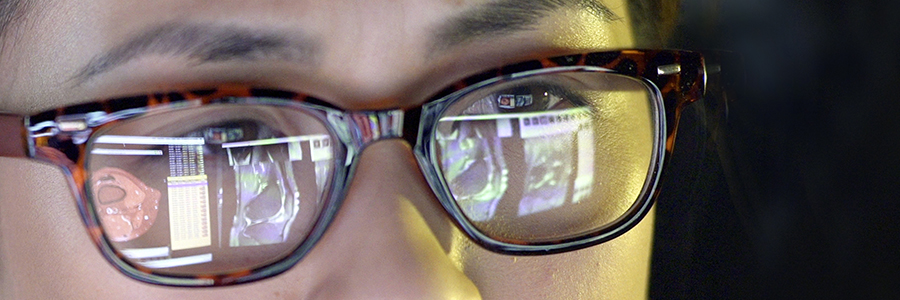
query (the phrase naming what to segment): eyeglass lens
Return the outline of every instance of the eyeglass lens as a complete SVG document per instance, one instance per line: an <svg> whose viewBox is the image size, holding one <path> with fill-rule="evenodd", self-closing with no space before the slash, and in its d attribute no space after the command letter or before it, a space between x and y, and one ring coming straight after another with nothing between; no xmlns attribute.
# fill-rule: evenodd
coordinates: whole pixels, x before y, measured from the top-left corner
<svg viewBox="0 0 900 300"><path fill-rule="evenodd" d="M275 106L223 104L219 105L153 113L117 124L97 133L90 144L90 155L85 165L91 175L89 197L93 202L106 235L130 262L163 273L179 275L223 273L266 265L288 255L306 238L325 206L324 197L333 175L334 140L322 121L302 110Z"/></svg>
<svg viewBox="0 0 900 300"><path fill-rule="evenodd" d="M654 154L655 120L650 90L640 81L628 77L587 71L543 75L497 85L468 94L447 109L437 127L438 161L450 191L461 210L477 229L493 239L515 243L545 243L577 237L600 229L622 216L632 207L646 182Z"/></svg>

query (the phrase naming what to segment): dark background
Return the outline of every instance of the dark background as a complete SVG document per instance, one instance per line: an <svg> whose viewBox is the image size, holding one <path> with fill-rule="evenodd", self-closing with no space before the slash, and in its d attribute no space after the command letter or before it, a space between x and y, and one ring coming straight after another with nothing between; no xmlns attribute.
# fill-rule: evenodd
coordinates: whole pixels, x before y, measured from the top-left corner
<svg viewBox="0 0 900 300"><path fill-rule="evenodd" d="M683 0L681 20L672 46L687 49L727 49L741 54L744 80L730 106L726 125L728 141L709 138L714 129L681 131L673 160L661 185L650 297L657 299L900 299L900 100L900 1L704 0ZM702 113L687 113L685 123L703 122ZM687 154L679 149L699 149Z"/></svg>

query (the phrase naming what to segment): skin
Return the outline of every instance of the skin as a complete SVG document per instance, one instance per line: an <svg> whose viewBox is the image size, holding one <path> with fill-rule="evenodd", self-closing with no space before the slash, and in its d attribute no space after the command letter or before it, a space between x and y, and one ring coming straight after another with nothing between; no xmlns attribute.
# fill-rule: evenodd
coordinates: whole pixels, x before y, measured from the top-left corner
<svg viewBox="0 0 900 300"><path fill-rule="evenodd" d="M453 46L436 48L429 42L430 30L451 18L481 5L480 1L197 1L171 0L149 1L111 0L65 1L41 0L4 43L0 58L0 111L28 114L98 98L237 82L306 92L348 109L376 109L419 104L451 82L483 69L539 56L613 48L627 48L634 43L624 0L608 0L604 2L620 18L615 21L601 21L586 11L563 9L547 16L529 30L471 40ZM87 236L63 173L55 167L21 159L0 158L0 298L5 299L170 299L174 298L209 299L537 299L637 299L646 297L653 213L625 235L609 242L577 251L547 256L514 257L491 253L474 244L456 228L424 181L407 143L391 139L366 148L344 204L325 236L297 266L274 278L232 287L199 289L162 287L131 280L108 264ZM290 33L302 27L305 35L319 41L314 62L281 57L259 57L251 60L203 62L177 55L155 54L132 60L85 80L73 79L87 62L152 25L175 21L275 29Z"/></svg>

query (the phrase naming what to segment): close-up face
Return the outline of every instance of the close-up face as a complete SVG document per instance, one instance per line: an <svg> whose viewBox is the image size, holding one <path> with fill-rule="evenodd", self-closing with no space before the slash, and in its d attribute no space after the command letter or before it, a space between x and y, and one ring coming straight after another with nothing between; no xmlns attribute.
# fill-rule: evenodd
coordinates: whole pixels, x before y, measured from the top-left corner
<svg viewBox="0 0 900 300"><path fill-rule="evenodd" d="M516 95L521 85L494 86L501 109L539 103L560 114L589 106L598 111L623 111L628 116L609 121L596 116L584 122L597 124L567 140L511 146L484 135L504 135L500 119L479 123L481 99L495 99L475 93L449 106L433 129L436 164L449 196L436 195L409 140L385 138L361 147L346 188L338 189L332 164L309 164L315 175L302 177L305 165L293 158L315 156L318 142L340 143L328 118L315 119L320 110L207 106L193 110L162 110L130 123L104 127L91 139L92 155L89 161L76 161L90 176L79 179L92 202L90 218L101 224L106 243L119 250L171 234L170 252L198 248L191 258L206 256L199 248L212 247L210 259L247 254L246 262L231 257L224 268L197 271L219 273L264 265L263 248L279 259L317 231L330 202L301 193L328 195L332 189L344 194L327 228L297 263L280 274L242 284L212 287L178 287L140 282L120 272L98 248L84 222L69 176L57 166L24 159L0 157L0 299L635 299L646 298L650 265L653 210L621 236L586 248L547 255L513 255L490 250L467 234L454 213L462 213L471 225L496 240L535 240L541 243L568 238L602 225L546 213L550 201L589 202L578 197L560 198L555 186L610 198L640 198L663 142L634 142L626 137L657 135L653 108L617 103L654 94L641 81L622 79L583 89L603 92L609 104L581 104L591 102L547 87L541 100ZM14 13L0 44L0 113L31 115L102 99L229 86L252 86L300 93L323 102L334 111L377 110L417 107L471 75L516 62L562 55L633 48L639 40L627 0L577 1L396 0L392 1L313 0L237 1L31 0ZM211 220L201 227L215 236L207 241L175 240L177 219L176 200L183 198L201 174ZM166 169L145 168L133 153L163 153L151 137L182 135L178 154L185 164L206 147L205 173L173 161L175 149L168 143ZM574 158L551 162L557 144L585 140L614 146L578 148ZM548 75L540 77L556 86L587 82L600 75ZM554 180L579 175L584 162L614 170L556 184ZM524 147L522 163L483 149ZM519 207L503 207L501 188L525 194ZM633 209L627 203L618 210L598 222L610 222ZM206 144L198 148L189 143L195 127ZM454 197L458 210L450 213L439 199ZM331 160L356 153L335 151L318 157ZM521 109L509 114L524 116L531 112ZM494 227L513 228L494 235ZM554 229L573 227L571 234ZM280 138L288 143L262 142ZM513 127L524 138L525 128Z"/></svg>

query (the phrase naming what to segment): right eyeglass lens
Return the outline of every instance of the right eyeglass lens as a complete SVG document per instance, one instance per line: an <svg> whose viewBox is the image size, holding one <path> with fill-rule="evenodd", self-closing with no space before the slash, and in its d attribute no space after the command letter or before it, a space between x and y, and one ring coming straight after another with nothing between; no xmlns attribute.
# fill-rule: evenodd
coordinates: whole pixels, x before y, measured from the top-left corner
<svg viewBox="0 0 900 300"><path fill-rule="evenodd" d="M469 93L450 105L440 118L435 132L438 166L454 200L470 223L484 234L496 240L514 243L539 244L574 238L602 230L629 212L639 199L651 172L657 153L660 131L655 96L646 84L630 77L600 72L574 71L533 76L488 86Z"/></svg>
<svg viewBox="0 0 900 300"><path fill-rule="evenodd" d="M305 241L322 214L335 171L336 141L320 118L308 110L278 105L217 104L202 107L164 109L106 126L93 135L88 145L89 154L85 163L88 174L87 193L107 238L127 263L163 274L181 276L224 274L249 270L276 262L290 254Z"/></svg>

